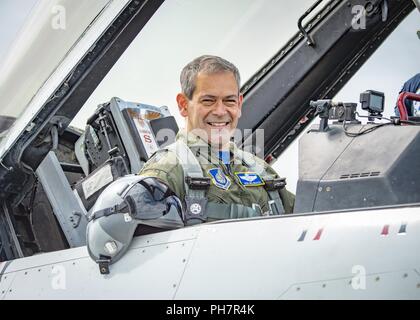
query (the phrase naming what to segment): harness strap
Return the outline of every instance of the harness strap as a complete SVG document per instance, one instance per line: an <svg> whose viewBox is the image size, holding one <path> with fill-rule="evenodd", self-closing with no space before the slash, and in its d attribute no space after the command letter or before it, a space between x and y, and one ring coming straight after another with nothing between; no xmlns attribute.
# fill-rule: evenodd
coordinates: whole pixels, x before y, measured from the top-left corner
<svg viewBox="0 0 420 320"><path fill-rule="evenodd" d="M168 146L167 150L174 152L183 169L184 177L185 198L186 208L185 217L187 226L207 221L207 201L206 192L210 184L210 179L205 177L202 171L200 163L191 150L182 140L177 140L177 141Z"/></svg>
<svg viewBox="0 0 420 320"><path fill-rule="evenodd" d="M94 220L104 216L108 216L119 212L129 206L124 202L121 203L121 204L106 208L95 212L89 216L88 221Z"/></svg>
<svg viewBox="0 0 420 320"><path fill-rule="evenodd" d="M206 196L206 192L210 186L210 179L204 176L200 163L189 147L182 141L182 140L178 140L165 148L168 150L174 152L183 169L184 177L186 212L186 217L187 225L201 223L207 221L208 219L213 220L242 218L258 216L263 214L260 209L248 207L238 204L231 204L209 203ZM237 155L251 171L261 175L261 177L271 185L273 180L272 176L267 174L264 166L258 163L253 155L241 150L237 150ZM273 190L267 190L270 200L268 204L270 208L271 214L283 214L284 210L280 196L277 188Z"/></svg>
<svg viewBox="0 0 420 320"><path fill-rule="evenodd" d="M255 210L250 207L245 206L238 204L226 204L209 202L207 205L207 214L210 221L212 220L231 219L246 218L260 216Z"/></svg>

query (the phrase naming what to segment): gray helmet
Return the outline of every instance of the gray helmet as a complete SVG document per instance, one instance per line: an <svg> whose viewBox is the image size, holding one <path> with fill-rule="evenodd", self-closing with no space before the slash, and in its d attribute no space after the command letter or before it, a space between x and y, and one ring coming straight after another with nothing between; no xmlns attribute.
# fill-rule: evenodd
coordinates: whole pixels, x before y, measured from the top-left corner
<svg viewBox="0 0 420 320"><path fill-rule="evenodd" d="M180 200L166 184L155 178L132 175L121 178L112 183L101 193L92 209L87 228L87 247L91 258L100 264L100 273L108 273L108 265L117 261L128 249L138 224L143 224L156 227L172 229L184 226L184 217Z"/></svg>

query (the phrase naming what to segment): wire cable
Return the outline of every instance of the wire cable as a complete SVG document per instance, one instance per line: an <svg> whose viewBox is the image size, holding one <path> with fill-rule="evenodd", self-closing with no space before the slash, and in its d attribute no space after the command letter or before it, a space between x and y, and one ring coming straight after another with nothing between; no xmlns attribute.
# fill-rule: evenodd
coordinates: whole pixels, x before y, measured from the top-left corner
<svg viewBox="0 0 420 320"><path fill-rule="evenodd" d="M346 121L343 121L343 129L346 136L351 137L357 137L372 132L377 129L384 126L391 125L394 123L384 123L376 125L359 132L352 132L348 131L346 125Z"/></svg>

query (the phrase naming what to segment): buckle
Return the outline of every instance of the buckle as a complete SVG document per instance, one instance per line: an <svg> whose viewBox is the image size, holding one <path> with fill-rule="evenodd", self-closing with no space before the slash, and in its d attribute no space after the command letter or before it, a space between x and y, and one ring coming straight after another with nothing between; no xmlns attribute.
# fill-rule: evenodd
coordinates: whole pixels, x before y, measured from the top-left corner
<svg viewBox="0 0 420 320"><path fill-rule="evenodd" d="M108 274L110 273L109 269L109 265L111 261L110 257L106 256L100 255L100 259L96 260L97 264L98 262L100 274Z"/></svg>
<svg viewBox="0 0 420 320"><path fill-rule="evenodd" d="M268 191L273 191L281 189L285 187L286 185L286 178L278 178L274 179L264 179L265 183L265 189Z"/></svg>
<svg viewBox="0 0 420 320"><path fill-rule="evenodd" d="M279 210L275 201L276 200L269 200L268 203L269 209L270 207L269 215L277 215L279 214Z"/></svg>
<svg viewBox="0 0 420 320"><path fill-rule="evenodd" d="M210 178L206 177L194 177L186 176L185 179L185 181L190 189L195 190L207 190L210 186Z"/></svg>
<svg viewBox="0 0 420 320"><path fill-rule="evenodd" d="M252 208L257 214L261 216L265 215L265 214L262 210L261 206L259 204L253 203L252 204Z"/></svg>

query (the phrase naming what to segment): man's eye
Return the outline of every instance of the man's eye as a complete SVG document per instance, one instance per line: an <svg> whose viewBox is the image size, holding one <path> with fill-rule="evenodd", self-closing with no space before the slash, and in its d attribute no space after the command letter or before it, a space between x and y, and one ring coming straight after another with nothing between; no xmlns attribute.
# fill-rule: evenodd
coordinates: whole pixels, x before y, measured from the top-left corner
<svg viewBox="0 0 420 320"><path fill-rule="evenodd" d="M238 102L234 99L227 99L229 100L225 100L225 103L229 105L232 105L237 103Z"/></svg>
<svg viewBox="0 0 420 320"><path fill-rule="evenodd" d="M207 104L208 105L214 103L214 100L212 99L203 99L202 102L203 104Z"/></svg>

